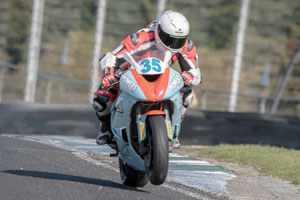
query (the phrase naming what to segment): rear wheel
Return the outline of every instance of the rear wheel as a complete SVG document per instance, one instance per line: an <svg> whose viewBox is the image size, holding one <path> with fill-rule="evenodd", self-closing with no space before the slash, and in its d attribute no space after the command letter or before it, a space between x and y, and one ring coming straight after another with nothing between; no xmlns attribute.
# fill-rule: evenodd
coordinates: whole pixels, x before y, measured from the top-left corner
<svg viewBox="0 0 300 200"><path fill-rule="evenodd" d="M145 166L148 178L153 185L159 185L163 183L166 179L168 171L169 149L169 144L167 134L167 129L166 129L164 117L160 115L154 115L148 117L146 145L148 149L147 153L144 157L145 162Z"/></svg>
<svg viewBox="0 0 300 200"><path fill-rule="evenodd" d="M147 177L146 172L141 171L133 169L133 168L128 165L122 160L119 157L119 161L120 173L121 179L124 185L135 187L141 187L145 186L148 182L148 178Z"/></svg>

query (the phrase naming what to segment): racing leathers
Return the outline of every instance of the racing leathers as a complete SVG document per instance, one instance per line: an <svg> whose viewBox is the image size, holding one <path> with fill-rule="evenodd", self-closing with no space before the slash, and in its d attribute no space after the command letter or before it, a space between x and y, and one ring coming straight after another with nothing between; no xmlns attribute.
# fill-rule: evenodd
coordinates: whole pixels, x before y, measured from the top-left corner
<svg viewBox="0 0 300 200"><path fill-rule="evenodd" d="M156 21L152 21L147 27L127 36L114 51L106 53L100 60L100 69L102 72L102 83L97 91L96 91L93 105L97 113L98 118L102 123L101 132L110 131L110 108L113 101L117 98L118 92L116 88L112 87L108 90L108 86L117 85L114 73L118 71L126 71L130 64L125 60L123 56L125 52L132 54L144 52L147 53L149 48L153 45L157 45L154 32L155 31ZM184 82L187 89L183 93L183 103L181 112L183 117L187 107L192 102L193 94L190 86L197 85L201 82L201 74L198 65L198 57L196 47L190 39L187 39L184 46L176 52L172 52L172 56L169 62L170 66L178 61L181 69ZM97 141L99 145L98 139Z"/></svg>

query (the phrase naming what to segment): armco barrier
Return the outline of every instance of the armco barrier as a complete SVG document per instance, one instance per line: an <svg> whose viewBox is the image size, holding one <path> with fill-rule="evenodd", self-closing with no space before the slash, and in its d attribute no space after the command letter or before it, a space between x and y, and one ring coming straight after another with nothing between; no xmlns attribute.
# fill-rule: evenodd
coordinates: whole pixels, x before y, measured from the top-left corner
<svg viewBox="0 0 300 200"><path fill-rule="evenodd" d="M269 115L253 113L239 113L217 112L208 112L190 111L183 123L182 128L182 132L180 136L180 141L184 144L194 144L213 145L222 143L237 144L264 144L290 148L300 149L300 118L293 117Z"/></svg>
<svg viewBox="0 0 300 200"><path fill-rule="evenodd" d="M93 110L90 105L82 104L71 105L37 104L32 104L21 102L2 102L0 105L0 133L26 134L59 135L79 135L87 137L96 137L99 129L99 123Z"/></svg>
<svg viewBox="0 0 300 200"><path fill-rule="evenodd" d="M185 118L183 122L180 137L181 144L196 145L213 145L222 143L239 144L251 143L252 144L264 144L273 145L290 148L300 149L300 118L247 113L206 112L202 112L194 110L190 110ZM30 104L22 102L2 102L0 105L0 133L22 134L65 135L79 135L91 138L95 138L99 130L99 123L91 106L86 104L66 105L40 104Z"/></svg>

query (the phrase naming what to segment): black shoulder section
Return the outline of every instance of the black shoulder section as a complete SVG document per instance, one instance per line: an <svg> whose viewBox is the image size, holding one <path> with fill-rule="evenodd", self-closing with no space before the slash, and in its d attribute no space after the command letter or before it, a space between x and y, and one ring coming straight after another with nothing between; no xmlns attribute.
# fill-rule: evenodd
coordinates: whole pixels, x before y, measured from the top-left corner
<svg viewBox="0 0 300 200"><path fill-rule="evenodd" d="M187 50L189 52L193 49L194 45L195 44L191 41L193 40L188 39L188 43Z"/></svg>
<svg viewBox="0 0 300 200"><path fill-rule="evenodd" d="M134 46L136 46L138 42L139 38L139 33L134 33L130 35L131 41Z"/></svg>
<svg viewBox="0 0 300 200"><path fill-rule="evenodd" d="M175 54L178 60L181 56L182 58L182 56L179 52Z"/></svg>
<svg viewBox="0 0 300 200"><path fill-rule="evenodd" d="M183 54L177 53L176 55L178 59L179 64L182 71L188 71L192 68L191 67L189 64L182 55Z"/></svg>

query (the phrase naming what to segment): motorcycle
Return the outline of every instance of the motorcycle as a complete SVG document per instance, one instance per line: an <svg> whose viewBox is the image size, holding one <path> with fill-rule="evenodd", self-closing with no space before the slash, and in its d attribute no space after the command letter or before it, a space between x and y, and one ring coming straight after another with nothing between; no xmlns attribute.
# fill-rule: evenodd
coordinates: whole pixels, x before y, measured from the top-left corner
<svg viewBox="0 0 300 200"><path fill-rule="evenodd" d="M173 145L180 132L181 120L181 107L182 97L180 90L184 87L184 83L180 73L173 69L168 64L172 55L169 51L160 50L154 45L145 52L140 52L131 54L125 53L124 58L130 65L128 70L119 76L119 87L120 89L118 97L114 102L111 108L111 128L116 146L116 154L112 155L119 157L120 176L124 185L136 187L144 187L149 181L156 186L164 183L168 174L169 146Z"/></svg>

